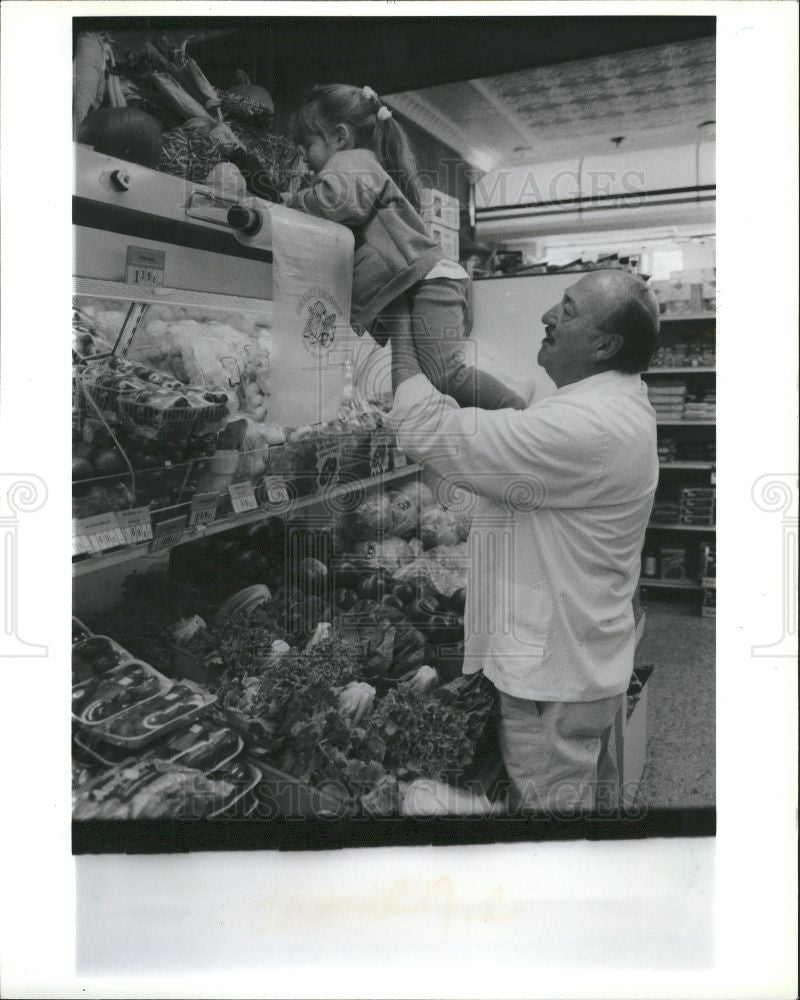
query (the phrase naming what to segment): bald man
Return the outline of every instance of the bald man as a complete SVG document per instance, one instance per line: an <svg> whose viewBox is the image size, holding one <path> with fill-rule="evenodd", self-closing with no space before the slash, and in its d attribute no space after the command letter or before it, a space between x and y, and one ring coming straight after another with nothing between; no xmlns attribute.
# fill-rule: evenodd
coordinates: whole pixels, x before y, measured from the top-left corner
<svg viewBox="0 0 800 1000"><path fill-rule="evenodd" d="M630 680L635 645L632 600L639 574L640 556L658 478L655 415L640 375L648 366L658 340L658 303L643 281L619 270L600 270L583 275L543 317L544 337L532 330L530 356L516 359L521 366L537 360L557 386L555 394L520 410L485 411L460 407L436 391L420 371L410 334L399 331L392 341L394 404L390 417L402 449L441 478L444 496L449 485L466 486L478 497L471 531L464 673L482 670L498 690L500 747L511 783L511 801L526 810L564 816L617 808L619 790L608 738Z"/></svg>

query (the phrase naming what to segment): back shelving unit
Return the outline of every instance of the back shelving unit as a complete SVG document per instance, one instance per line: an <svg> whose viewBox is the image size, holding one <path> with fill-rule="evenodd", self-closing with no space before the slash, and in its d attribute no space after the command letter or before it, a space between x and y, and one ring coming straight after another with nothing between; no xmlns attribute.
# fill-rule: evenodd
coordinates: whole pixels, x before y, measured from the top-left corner
<svg viewBox="0 0 800 1000"><path fill-rule="evenodd" d="M702 614L712 616L715 602L716 416L715 314L711 312L666 314L661 317L660 347L651 367L644 375L649 395L657 415L660 470L659 483L643 554L641 583L645 596L665 600L698 602Z"/></svg>

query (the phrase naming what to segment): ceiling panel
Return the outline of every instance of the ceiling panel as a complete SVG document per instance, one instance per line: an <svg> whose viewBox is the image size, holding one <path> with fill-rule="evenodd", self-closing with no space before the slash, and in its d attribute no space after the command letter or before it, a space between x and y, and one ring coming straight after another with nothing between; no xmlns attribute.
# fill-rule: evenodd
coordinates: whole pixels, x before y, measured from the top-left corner
<svg viewBox="0 0 800 1000"><path fill-rule="evenodd" d="M706 38L547 66L394 95L386 100L425 128L433 123L449 132L448 142L470 161L483 169L519 164L541 162L613 151L613 137L624 137L624 149L665 147L713 138L713 127L697 128L715 117L715 39Z"/></svg>

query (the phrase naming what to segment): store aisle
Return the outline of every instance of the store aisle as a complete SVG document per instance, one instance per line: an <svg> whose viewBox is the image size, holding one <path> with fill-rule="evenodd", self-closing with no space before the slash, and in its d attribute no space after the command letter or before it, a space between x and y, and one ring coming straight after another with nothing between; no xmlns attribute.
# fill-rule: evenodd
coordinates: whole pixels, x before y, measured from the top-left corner
<svg viewBox="0 0 800 1000"><path fill-rule="evenodd" d="M642 793L649 805L660 807L688 807L714 805L715 799L715 622L691 612L677 615L673 609L650 602L647 607L647 626L637 653L637 663L656 665L649 683L647 760Z"/></svg>

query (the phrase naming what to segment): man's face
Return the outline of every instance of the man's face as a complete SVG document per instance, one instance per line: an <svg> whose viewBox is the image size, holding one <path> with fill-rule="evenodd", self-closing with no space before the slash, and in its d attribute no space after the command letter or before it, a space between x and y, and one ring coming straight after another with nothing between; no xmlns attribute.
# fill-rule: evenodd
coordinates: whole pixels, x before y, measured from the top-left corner
<svg viewBox="0 0 800 1000"><path fill-rule="evenodd" d="M545 333L536 359L559 388L590 375L596 367L595 347L600 335L599 325L610 308L598 273L590 273L566 289L560 303L554 306L543 315L541 320L545 327Z"/></svg>

